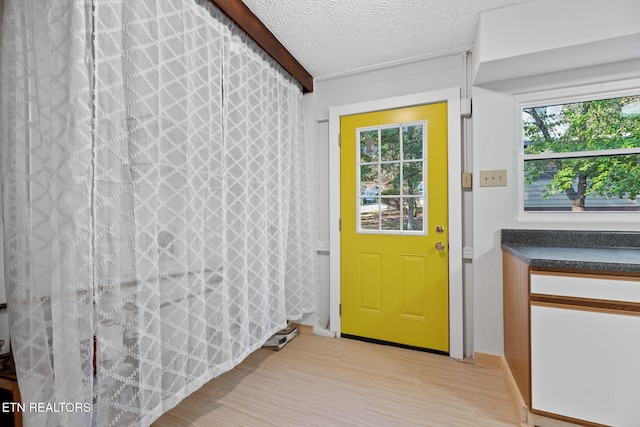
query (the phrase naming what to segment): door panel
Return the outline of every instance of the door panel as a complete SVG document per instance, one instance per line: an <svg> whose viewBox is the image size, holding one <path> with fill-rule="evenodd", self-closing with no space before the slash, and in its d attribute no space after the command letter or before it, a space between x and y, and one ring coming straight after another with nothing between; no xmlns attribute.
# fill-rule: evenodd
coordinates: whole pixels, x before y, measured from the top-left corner
<svg viewBox="0 0 640 427"><path fill-rule="evenodd" d="M342 333L373 339L447 352L449 348L448 313L447 166L447 103L441 103L341 117L341 275ZM443 245L441 249L435 249L438 242ZM435 231L439 225L444 232Z"/></svg>
<svg viewBox="0 0 640 427"><path fill-rule="evenodd" d="M360 276L358 281L360 298L360 309L378 313L382 312L382 284L381 273L382 269L381 262L381 253L371 253L361 252L359 268Z"/></svg>
<svg viewBox="0 0 640 427"><path fill-rule="evenodd" d="M401 254L401 261L400 279L401 288L402 306L400 314L403 317L408 319L425 320L427 319L426 307L424 303L424 299L420 297L425 294L426 290L425 285L425 257L418 255L409 255Z"/></svg>

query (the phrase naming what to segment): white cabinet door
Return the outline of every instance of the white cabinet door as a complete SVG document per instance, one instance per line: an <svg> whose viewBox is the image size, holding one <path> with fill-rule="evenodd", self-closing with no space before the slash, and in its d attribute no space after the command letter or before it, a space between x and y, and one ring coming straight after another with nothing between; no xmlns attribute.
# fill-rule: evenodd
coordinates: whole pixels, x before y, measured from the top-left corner
<svg viewBox="0 0 640 427"><path fill-rule="evenodd" d="M532 405L533 409L593 422L621 427L627 426L640 427L640 316L531 305L531 351Z"/></svg>

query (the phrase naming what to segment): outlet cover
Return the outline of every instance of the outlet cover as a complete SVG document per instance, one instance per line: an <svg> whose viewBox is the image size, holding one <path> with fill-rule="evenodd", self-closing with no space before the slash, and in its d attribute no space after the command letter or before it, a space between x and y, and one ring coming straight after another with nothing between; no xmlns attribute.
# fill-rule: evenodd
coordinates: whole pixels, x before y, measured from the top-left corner
<svg viewBox="0 0 640 427"><path fill-rule="evenodd" d="M483 187L507 186L507 170L501 169L503 170L486 170L480 171L480 186Z"/></svg>
<svg viewBox="0 0 640 427"><path fill-rule="evenodd" d="M471 189L472 187L472 173L466 172L467 173L462 173L462 188L465 189Z"/></svg>

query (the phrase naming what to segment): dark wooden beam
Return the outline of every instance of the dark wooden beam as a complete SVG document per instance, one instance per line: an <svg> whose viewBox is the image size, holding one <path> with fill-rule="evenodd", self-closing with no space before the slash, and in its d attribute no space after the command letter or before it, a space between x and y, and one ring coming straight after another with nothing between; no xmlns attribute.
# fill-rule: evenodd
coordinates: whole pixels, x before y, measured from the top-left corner
<svg viewBox="0 0 640 427"><path fill-rule="evenodd" d="M253 40L297 80L302 85L304 93L313 92L313 78L305 69L278 40L262 22L241 0L210 0L213 4L233 21Z"/></svg>

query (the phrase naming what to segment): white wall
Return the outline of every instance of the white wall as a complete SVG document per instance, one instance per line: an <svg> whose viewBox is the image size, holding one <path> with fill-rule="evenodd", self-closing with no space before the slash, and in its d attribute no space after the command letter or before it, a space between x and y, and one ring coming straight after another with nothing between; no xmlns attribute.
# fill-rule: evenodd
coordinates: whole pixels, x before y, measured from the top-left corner
<svg viewBox="0 0 640 427"><path fill-rule="evenodd" d="M599 25L596 32L592 27L582 27L584 43L579 43L579 49L565 51L576 68L557 73L550 67L548 73L511 78L508 82L502 82L494 76L482 76L483 87L473 86L473 165L474 179L473 202L473 238L474 246L473 271L474 294L473 305L474 351L503 355L502 286L502 268L500 244L500 229L505 228L630 230L639 230L640 224L631 222L599 220L584 222L565 220L520 222L516 221L517 197L517 178L516 174L519 124L514 94L549 88L570 87L581 84L608 82L630 77L640 77L640 69L637 65L640 54L640 44L635 50L636 58L609 64L597 64L590 67L584 67L584 47L592 42L588 55L598 56L601 44L592 36L609 37L620 30L614 27L618 21L624 23L626 35L630 33L629 25L635 25L636 34L640 34L639 3L635 0L614 0L610 3L593 0L537 0L533 2L494 11L490 19L496 45L512 38L516 23L528 22L530 26L539 26L542 31L549 22L549 15L553 16L552 21L560 25L587 22ZM530 60L529 51L543 52L555 50L554 41L542 36L542 42L536 47L527 44L520 53L517 44L511 44L507 53L504 46L495 48L507 59ZM507 169L508 187L478 187L479 170ZM620 49L609 54L621 56L628 54L628 46L624 40L618 45L610 45L609 49ZM485 33L477 39L473 49L491 50ZM557 35L557 47L565 46L564 33L556 28L549 31ZM619 19L597 20L598 16L609 17L613 13ZM574 42L578 34L566 35ZM629 13L634 13L633 20L629 20ZM607 8L608 12L603 15L602 8ZM485 81L493 82L484 86Z"/></svg>
<svg viewBox="0 0 640 427"><path fill-rule="evenodd" d="M640 3L636 0L544 0L537 0L509 7L495 9L482 14L482 29L484 46L480 60L484 62L515 57L527 54L531 54L623 37L637 35L638 21L640 14ZM505 34L513 36L505 39ZM578 61L585 60L579 57Z"/></svg>
<svg viewBox="0 0 640 427"><path fill-rule="evenodd" d="M493 82L595 66L638 59L640 44L639 22L640 4L637 0L609 0L605 2L598 0L538 0L509 7L492 10L481 14L474 43L474 56L473 71L475 84L487 84Z"/></svg>
<svg viewBox="0 0 640 427"><path fill-rule="evenodd" d="M324 80L316 80L314 84L314 92L305 96L308 153L312 196L312 212L317 240L317 253L316 264L318 273L320 301L319 314L320 326L324 327L328 324L329 314L329 122L329 108L332 107L452 87L463 87L465 78L464 57L461 53L454 55L367 72ZM465 353L469 355L472 349L472 311L471 266L468 262L465 266ZM471 193L465 193L463 202L466 207L462 222L471 225ZM463 234L464 245L470 245L471 230ZM471 146L468 150L462 150L470 154Z"/></svg>

